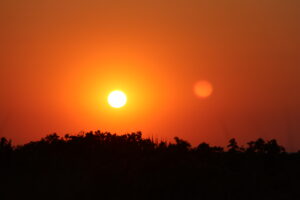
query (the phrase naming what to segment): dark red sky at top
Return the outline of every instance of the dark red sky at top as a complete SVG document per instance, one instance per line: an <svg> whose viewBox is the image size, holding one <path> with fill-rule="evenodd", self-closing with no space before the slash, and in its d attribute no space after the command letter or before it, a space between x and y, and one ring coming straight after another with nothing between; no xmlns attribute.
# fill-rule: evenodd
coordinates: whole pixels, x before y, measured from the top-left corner
<svg viewBox="0 0 300 200"><path fill-rule="evenodd" d="M195 144L204 141L218 145L224 145L232 136L242 143L261 137L268 139L275 138L290 150L300 150L300 25L300 0L231 0L227 1L219 0L153 0L111 0L107 1L89 0L29 0L25 1L1 0L0 5L0 136L11 138L17 144L40 138L52 132L75 134L83 130L102 130L123 133L140 130L147 136L153 136L161 139L172 139L175 135L188 140ZM128 96L128 103L124 108L116 110L108 106L106 100L108 93L115 89L122 89ZM213 94L207 98L198 98L193 91L198 80L208 80L213 86Z"/></svg>

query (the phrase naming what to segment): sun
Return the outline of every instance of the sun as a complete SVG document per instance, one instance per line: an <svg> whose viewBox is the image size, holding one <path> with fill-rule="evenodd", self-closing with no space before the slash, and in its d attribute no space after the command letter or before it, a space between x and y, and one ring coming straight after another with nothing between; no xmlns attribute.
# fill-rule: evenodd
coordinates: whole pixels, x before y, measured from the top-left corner
<svg viewBox="0 0 300 200"><path fill-rule="evenodd" d="M114 108L120 108L124 106L126 104L127 100L126 94L123 92L118 90L114 90L116 91L113 91L108 95L108 99L107 99L110 106Z"/></svg>

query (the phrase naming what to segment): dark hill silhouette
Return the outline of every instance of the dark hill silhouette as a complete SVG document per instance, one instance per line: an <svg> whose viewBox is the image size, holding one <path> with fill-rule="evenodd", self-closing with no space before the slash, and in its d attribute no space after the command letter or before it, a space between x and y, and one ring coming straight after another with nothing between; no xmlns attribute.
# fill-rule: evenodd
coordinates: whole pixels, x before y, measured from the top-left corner
<svg viewBox="0 0 300 200"><path fill-rule="evenodd" d="M228 200L273 199L297 199L300 195L299 185L300 175L300 153L287 153L283 147L278 144L276 140L265 141L260 138L255 141L250 141L246 147L240 147L235 139L231 139L226 149L201 142L197 147L193 147L185 140L175 137L175 144L163 141L156 143L149 139L143 138L141 132L123 135L119 135L97 131L76 135L66 135L62 138L56 134L51 134L40 140L19 146L13 147L11 142L5 138L0 139L0 199L103 199L175 199L223 199Z"/></svg>

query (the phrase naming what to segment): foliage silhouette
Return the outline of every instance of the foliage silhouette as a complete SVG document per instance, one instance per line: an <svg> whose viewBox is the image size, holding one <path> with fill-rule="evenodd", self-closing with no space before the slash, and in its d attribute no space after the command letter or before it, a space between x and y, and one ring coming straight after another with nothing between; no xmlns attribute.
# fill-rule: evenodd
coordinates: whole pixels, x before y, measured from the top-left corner
<svg viewBox="0 0 300 200"><path fill-rule="evenodd" d="M163 141L157 142L147 138L143 138L141 132L122 135L118 135L105 132L96 131L61 137L54 133L45 137L38 141L30 142L21 146L13 147L10 141L5 138L0 139L0 189L1 199L18 199L22 198L39 199L150 199L247 199L292 199L300 195L297 187L300 176L300 153L286 153L284 148L278 144L276 140L265 141L261 138L249 142L247 148L240 147L234 138L229 141L227 151L220 147L202 143L195 147L185 140L175 137L175 143Z"/></svg>

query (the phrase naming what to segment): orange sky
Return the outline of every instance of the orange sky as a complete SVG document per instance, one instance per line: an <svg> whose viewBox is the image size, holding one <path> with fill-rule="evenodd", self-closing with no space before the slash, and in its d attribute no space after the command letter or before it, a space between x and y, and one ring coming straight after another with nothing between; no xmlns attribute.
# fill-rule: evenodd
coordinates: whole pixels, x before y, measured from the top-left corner
<svg viewBox="0 0 300 200"><path fill-rule="evenodd" d="M62 135L66 133L77 133L82 130L101 130L122 133L140 130L147 136L168 139L178 136L188 140L195 144L204 141L217 145L224 145L229 138L235 137L242 143L260 137L268 139L275 138L292 150L300 149L300 48L300 0L205 0L102 0L28 0L24 1L10 0L1 0L0 5L0 135L13 139L14 143L22 143L37 139L53 132L57 132ZM106 100L108 93L116 89L121 89L128 94L128 104L122 109L113 109L108 106ZM211 97L204 99L198 98L194 93L194 84L200 80L206 80L212 83L214 89Z"/></svg>

